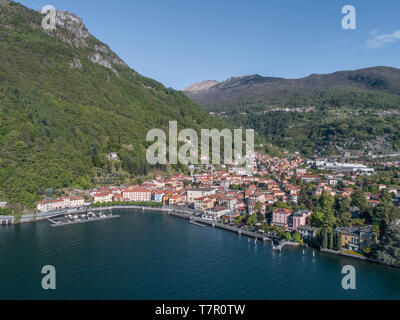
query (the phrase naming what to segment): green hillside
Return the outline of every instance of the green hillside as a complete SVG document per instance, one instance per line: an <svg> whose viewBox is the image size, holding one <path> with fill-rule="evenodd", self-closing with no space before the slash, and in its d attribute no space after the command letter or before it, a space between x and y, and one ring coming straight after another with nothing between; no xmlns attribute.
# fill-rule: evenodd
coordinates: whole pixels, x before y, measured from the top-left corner
<svg viewBox="0 0 400 320"><path fill-rule="evenodd" d="M213 86L194 85L185 90L186 95L209 111L214 111L220 118L228 118L241 125L254 128L269 142L281 147L302 152L307 155L318 154L341 154L345 150L361 150L365 155L369 153L380 155L399 151L400 145L400 69L385 67L375 67L360 70L339 72L323 75L313 75L300 79L267 78L257 75L232 78L219 83L209 82Z"/></svg>
<svg viewBox="0 0 400 320"><path fill-rule="evenodd" d="M11 1L0 1L0 200L21 204L31 208L45 190L69 186L84 188L90 187L97 168L105 169L110 165L105 157L108 152L118 152L121 159L121 170L130 174L144 174L151 170L144 159L146 147L145 138L147 131L153 128L167 128L169 120L177 120L181 128L203 128L218 127L218 122L180 92L165 87L161 84L143 76L131 69L105 45L89 34L79 17L63 12L57 12L58 27L56 31L45 31L40 27L43 15Z"/></svg>

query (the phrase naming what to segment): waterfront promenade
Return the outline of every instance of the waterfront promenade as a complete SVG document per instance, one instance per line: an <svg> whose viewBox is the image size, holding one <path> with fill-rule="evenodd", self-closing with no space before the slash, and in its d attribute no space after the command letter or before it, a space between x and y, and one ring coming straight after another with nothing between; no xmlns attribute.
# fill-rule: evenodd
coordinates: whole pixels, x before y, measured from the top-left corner
<svg viewBox="0 0 400 320"><path fill-rule="evenodd" d="M48 219L56 216L74 213L75 214L83 213L87 211L92 211L94 212L111 210L116 209L125 209L145 211L156 211L168 214L168 215L178 217L190 221L192 221L219 228L223 229L242 235L250 237L255 238L264 242L275 240L270 236L247 230L209 220L204 219L195 216L196 211L188 208L181 208L165 206L163 207L149 207L130 205L126 206L108 206L96 208L90 208L79 210L70 210L63 212L48 213L44 218L39 220Z"/></svg>
<svg viewBox="0 0 400 320"><path fill-rule="evenodd" d="M278 240L276 237L259 233L210 220L203 219L199 217L196 217L196 213L200 213L192 209L188 208L164 206L162 207L150 207L131 205L127 205L125 206L108 206L96 208L86 207L88 208L74 209L44 213L39 213L34 215L24 216L23 217L20 222L36 222L48 220L49 222L53 218L64 215L71 214L77 214L84 213L88 211L92 211L94 212L112 210L116 209L120 210L129 209L127 210L148 211L152 211L159 212L197 223L207 225L213 228L218 228L233 232L240 236L242 235L259 240L264 242ZM339 251L330 250L321 248L320 251L327 254L339 255L351 258L362 260L369 262L386 265L391 267L400 268L400 266L381 262L364 256L358 256ZM301 246L297 243L289 241L284 241L274 248L280 251L280 250L286 246L291 246L297 247Z"/></svg>
<svg viewBox="0 0 400 320"><path fill-rule="evenodd" d="M221 228L233 232L237 233L239 235L243 235L255 238L260 240L264 242L273 240L272 238L266 235L235 227L225 224L219 223L215 221L209 220L204 219L187 214L185 210L175 209L177 210L171 210L167 212L167 214L188 220L208 225L214 227Z"/></svg>

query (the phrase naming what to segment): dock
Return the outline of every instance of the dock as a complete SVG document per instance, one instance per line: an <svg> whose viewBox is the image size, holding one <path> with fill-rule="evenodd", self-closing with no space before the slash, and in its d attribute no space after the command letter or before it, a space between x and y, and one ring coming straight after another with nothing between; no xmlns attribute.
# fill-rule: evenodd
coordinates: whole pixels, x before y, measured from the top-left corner
<svg viewBox="0 0 400 320"><path fill-rule="evenodd" d="M255 238L264 242L271 241L273 239L269 236L264 234L258 233L248 230L242 229L215 221L202 219L202 218L190 216L183 210L175 210L167 212L168 215L177 217L194 222L201 224L208 225L212 227L219 228L234 232L241 236L247 236L254 239Z"/></svg>
<svg viewBox="0 0 400 320"><path fill-rule="evenodd" d="M200 227L205 227L205 225L199 223L194 221L189 221L189 223L196 225Z"/></svg>
<svg viewBox="0 0 400 320"><path fill-rule="evenodd" d="M276 247L273 243L273 250L278 251L282 251L282 248L288 243L285 241L280 241L278 245Z"/></svg>
<svg viewBox="0 0 400 320"><path fill-rule="evenodd" d="M83 219L75 220L59 221L55 221L50 219L46 219L53 224L50 225L52 226L50 227L59 227L64 226L77 224L84 223L99 221L103 220L107 220L121 217L118 215L106 215L108 216L96 217L95 217L91 219Z"/></svg>
<svg viewBox="0 0 400 320"><path fill-rule="evenodd" d="M281 240L277 246L276 247L273 243L273 250L277 251L281 251L285 246L298 247L301 245L299 243L285 240Z"/></svg>

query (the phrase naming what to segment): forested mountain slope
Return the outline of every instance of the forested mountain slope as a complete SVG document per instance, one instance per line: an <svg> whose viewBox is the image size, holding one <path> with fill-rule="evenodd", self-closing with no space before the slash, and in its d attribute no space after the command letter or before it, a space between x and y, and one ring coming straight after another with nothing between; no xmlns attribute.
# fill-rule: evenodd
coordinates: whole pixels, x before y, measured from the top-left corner
<svg viewBox="0 0 400 320"><path fill-rule="evenodd" d="M217 121L180 92L165 87L161 84L139 74L130 68L106 45L89 34L81 19L72 14L61 11L57 11L57 30L45 31L41 26L43 15L14 2L2 0L0 6L0 200L32 206L48 188L52 189L69 186L84 188L89 187L96 168L107 167L106 153L119 152L122 169L131 174L144 174L150 169L144 158L146 147L145 137L148 130L155 128L167 129L169 120L177 120L180 128L208 128L217 126Z"/></svg>

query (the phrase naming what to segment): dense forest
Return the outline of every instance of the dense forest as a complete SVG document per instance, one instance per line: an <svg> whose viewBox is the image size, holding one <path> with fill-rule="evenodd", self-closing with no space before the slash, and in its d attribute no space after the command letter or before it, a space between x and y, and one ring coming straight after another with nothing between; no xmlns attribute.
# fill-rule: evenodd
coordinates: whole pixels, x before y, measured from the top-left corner
<svg viewBox="0 0 400 320"><path fill-rule="evenodd" d="M291 150L298 151L308 156L315 154L326 155L341 154L343 150L362 150L364 155L370 152L378 155L396 152L400 150L400 114L391 114L379 116L376 111L346 107L331 108L327 107L321 107L312 112L288 112L282 111L265 113L249 112L245 115L236 112L232 113L231 118L235 123L240 123L247 128L255 128L266 140L274 145Z"/></svg>
<svg viewBox="0 0 400 320"><path fill-rule="evenodd" d="M117 152L121 160L115 167L126 174L146 174L150 169L145 159L145 150L150 143L145 141L147 131L154 128L167 129L170 120L177 120L180 128L206 128L219 127L219 121L210 116L182 93L171 89L132 70L105 45L88 33L84 25L76 18L71 19L69 15L59 16L65 27L59 25L55 31L44 31L41 27L42 15L19 4L5 1L0 3L0 149L0 200L32 208L34 204L46 191L68 186L86 188L92 185L97 169L108 170L111 165L105 156L110 152Z"/></svg>

